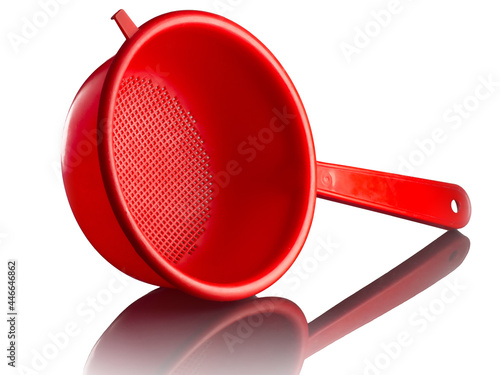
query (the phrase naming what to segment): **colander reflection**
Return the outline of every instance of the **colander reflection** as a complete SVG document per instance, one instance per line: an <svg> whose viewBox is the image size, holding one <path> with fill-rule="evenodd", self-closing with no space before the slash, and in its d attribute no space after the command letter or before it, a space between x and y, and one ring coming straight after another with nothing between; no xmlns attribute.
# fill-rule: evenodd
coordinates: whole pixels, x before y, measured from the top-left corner
<svg viewBox="0 0 500 375"><path fill-rule="evenodd" d="M259 298L255 297L233 302L220 302L201 300L176 290L159 288L141 298L128 307L109 327L95 345L89 357L84 371L86 375L115 374L211 374L297 374L301 371L303 360L314 353L407 300L433 284L457 268L467 255L470 245L468 238L456 231L450 231L392 270L351 296L308 324L300 308L288 299L272 297Z"/></svg>

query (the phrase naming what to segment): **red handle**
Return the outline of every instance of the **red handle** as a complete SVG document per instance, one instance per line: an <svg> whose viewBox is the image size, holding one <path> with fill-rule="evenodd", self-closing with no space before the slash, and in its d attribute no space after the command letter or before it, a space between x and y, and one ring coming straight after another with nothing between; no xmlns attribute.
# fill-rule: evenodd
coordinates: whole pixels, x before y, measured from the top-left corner
<svg viewBox="0 0 500 375"><path fill-rule="evenodd" d="M471 212L470 200L465 191L458 185L412 177L357 168L319 162L317 162L317 196L321 198L351 205L446 229L456 229L461 228L467 224L470 218ZM457 213L452 208L452 203L456 203Z"/></svg>
<svg viewBox="0 0 500 375"><path fill-rule="evenodd" d="M331 309L313 321L309 325L309 343L307 356L311 355L358 328L371 321L411 298L435 283L458 267L467 255L470 245L469 239L457 231L449 231L413 256L398 266Z"/></svg>
<svg viewBox="0 0 500 375"><path fill-rule="evenodd" d="M119 11L114 14L111 18L111 19L116 20L115 21L125 37L128 39L132 37L138 29L137 27L127 14L123 9L120 9Z"/></svg>

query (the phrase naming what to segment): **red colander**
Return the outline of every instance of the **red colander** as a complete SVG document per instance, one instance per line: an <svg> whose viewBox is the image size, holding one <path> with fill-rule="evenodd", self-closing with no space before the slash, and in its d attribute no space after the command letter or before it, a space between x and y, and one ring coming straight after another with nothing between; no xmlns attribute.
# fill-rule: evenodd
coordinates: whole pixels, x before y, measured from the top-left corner
<svg viewBox="0 0 500 375"><path fill-rule="evenodd" d="M68 115L62 164L64 182L70 205L81 228L94 247L113 265L134 278L160 286L173 286L200 297L218 300L233 300L251 296L275 282L293 263L304 243L312 221L316 196L447 229L464 227L470 218L470 202L464 190L456 185L386 173L317 162L311 132L305 110L297 92L283 68L267 48L245 29L220 16L198 11L172 12L155 18L137 28L122 9L113 16L127 39L116 55L99 67L86 81L76 96ZM452 201L459 211L452 210Z"/></svg>

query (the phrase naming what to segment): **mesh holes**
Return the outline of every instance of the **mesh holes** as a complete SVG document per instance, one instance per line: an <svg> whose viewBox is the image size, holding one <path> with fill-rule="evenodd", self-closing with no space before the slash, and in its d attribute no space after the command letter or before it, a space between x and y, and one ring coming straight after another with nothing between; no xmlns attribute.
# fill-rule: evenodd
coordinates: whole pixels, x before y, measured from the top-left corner
<svg viewBox="0 0 500 375"><path fill-rule="evenodd" d="M175 97L171 97L165 88L153 84L151 80L134 77L130 77L122 80L117 97L113 118L112 131L113 155L120 187L127 206L138 228L158 253L175 264L186 254L192 254L196 247L197 241L205 230L204 225L209 218L210 205L212 198L210 184L212 177L209 158L203 146L203 142L196 128L196 122L190 113L185 111Z"/></svg>

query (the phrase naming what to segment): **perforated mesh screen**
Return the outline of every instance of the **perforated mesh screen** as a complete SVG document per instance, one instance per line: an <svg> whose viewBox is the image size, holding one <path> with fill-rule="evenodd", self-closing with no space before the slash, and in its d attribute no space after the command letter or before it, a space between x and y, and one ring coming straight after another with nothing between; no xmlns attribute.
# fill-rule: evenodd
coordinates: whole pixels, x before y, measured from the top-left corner
<svg viewBox="0 0 500 375"><path fill-rule="evenodd" d="M112 138L114 162L121 190L128 208L138 228L154 248L169 261L176 263L184 256L195 252L197 241L205 230L204 225L210 217L210 206L212 198L211 182L212 176L209 158L205 150L192 115L184 110L175 97L171 97L165 88L155 85L151 80L134 77L130 77L122 80L117 97L112 126Z"/></svg>

